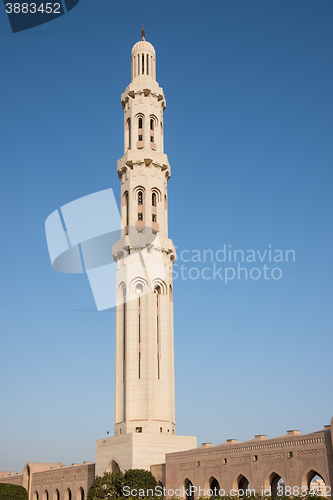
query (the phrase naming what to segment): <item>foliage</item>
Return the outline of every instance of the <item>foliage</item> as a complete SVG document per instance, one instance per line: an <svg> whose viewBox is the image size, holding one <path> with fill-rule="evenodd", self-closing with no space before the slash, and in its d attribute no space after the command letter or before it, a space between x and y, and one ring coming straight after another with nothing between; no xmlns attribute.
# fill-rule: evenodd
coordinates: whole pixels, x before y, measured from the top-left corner
<svg viewBox="0 0 333 500"><path fill-rule="evenodd" d="M0 483L0 500L28 500L28 493L25 488L21 486L4 483Z"/></svg>
<svg viewBox="0 0 333 500"><path fill-rule="evenodd" d="M102 477L96 477L88 492L87 500L115 500L121 498L123 495L123 489L125 485L132 491L133 489L137 490L137 494L136 498L145 498L146 494L139 494L147 491L148 488L154 490L157 485L155 477L148 471L141 469L131 469L123 473L119 471L111 473L105 472ZM127 500L129 498L124 496Z"/></svg>
<svg viewBox="0 0 333 500"><path fill-rule="evenodd" d="M124 486L128 486L132 491L133 489L137 490L137 496L143 499L146 495L144 494L140 494L140 490L145 490L150 489L154 490L157 485L157 481L151 472L143 469L130 469L125 472L124 477Z"/></svg>
<svg viewBox="0 0 333 500"><path fill-rule="evenodd" d="M87 500L112 500L120 498L122 495L122 491L124 476L121 471L117 471L111 473L106 471L102 477L97 476L93 482L88 492Z"/></svg>

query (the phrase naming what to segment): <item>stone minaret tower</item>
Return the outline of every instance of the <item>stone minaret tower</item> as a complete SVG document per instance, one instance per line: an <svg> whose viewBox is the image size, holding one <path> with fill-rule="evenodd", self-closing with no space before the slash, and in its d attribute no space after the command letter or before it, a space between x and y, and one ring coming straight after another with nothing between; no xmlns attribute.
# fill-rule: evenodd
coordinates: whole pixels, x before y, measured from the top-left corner
<svg viewBox="0 0 333 500"><path fill-rule="evenodd" d="M170 177L170 165L164 151L163 126L163 114L166 104L163 90L156 81L156 57L154 47L146 40L143 30L142 40L135 44L131 53L131 82L121 97L124 114L124 156L117 162L117 170L121 185L121 208L122 232L120 240L113 245L113 256L117 266L116 347L115 404L115 436L96 442L96 474L101 474L106 470L137 468L149 469L150 465L164 462L166 452L180 451L196 447L196 437L175 436L175 402L173 320L173 296L172 267L176 257L173 243L168 237L167 185Z"/></svg>
<svg viewBox="0 0 333 500"><path fill-rule="evenodd" d="M117 169L121 184L121 216L124 234L113 249L114 258L117 263L116 355L115 435L133 432L175 434L174 358L173 331L173 300L172 265L175 258L175 250L172 242L168 237L167 206L167 184L170 177L170 167L163 149L163 113L166 105L163 90L156 81L156 59L154 47L146 40L143 32L141 41L134 45L131 55L131 82L121 97L124 114L124 155L118 162Z"/></svg>

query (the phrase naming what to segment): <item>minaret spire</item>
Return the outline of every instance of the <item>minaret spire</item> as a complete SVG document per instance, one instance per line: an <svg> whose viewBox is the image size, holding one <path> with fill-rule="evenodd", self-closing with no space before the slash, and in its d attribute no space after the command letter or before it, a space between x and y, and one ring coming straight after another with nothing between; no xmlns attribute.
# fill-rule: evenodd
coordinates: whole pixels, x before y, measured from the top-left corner
<svg viewBox="0 0 333 500"><path fill-rule="evenodd" d="M173 285L172 268L177 255L172 241L168 236L168 180L171 174L168 158L164 153L163 134L163 115L166 104L163 90L156 80L156 56L154 47L146 40L143 23L142 39L133 46L131 53L131 80L121 97L124 114L124 155L117 163L117 171L120 179L122 228L120 238L113 246L112 250L114 259L117 264L116 279L116 330L115 397L115 435L97 442L95 475L103 475L104 471L126 470L136 468L150 470L151 465L164 463L166 454L196 448L196 437L176 436L175 429L174 340L173 317Z"/></svg>
<svg viewBox="0 0 333 500"><path fill-rule="evenodd" d="M142 41L145 41L145 36L144 23L144 19L143 17L142 30L142 35L141 33L142 37Z"/></svg>

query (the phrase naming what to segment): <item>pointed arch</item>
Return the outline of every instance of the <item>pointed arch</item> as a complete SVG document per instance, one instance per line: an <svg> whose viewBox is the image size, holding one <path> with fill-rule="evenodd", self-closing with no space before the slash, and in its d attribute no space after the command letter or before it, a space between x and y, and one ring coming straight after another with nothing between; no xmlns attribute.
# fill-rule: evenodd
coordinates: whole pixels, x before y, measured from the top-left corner
<svg viewBox="0 0 333 500"><path fill-rule="evenodd" d="M137 129L137 142L136 146L138 150L143 148L144 134L144 126L145 118L143 114L142 113L138 113L134 118Z"/></svg>
<svg viewBox="0 0 333 500"><path fill-rule="evenodd" d="M107 467L105 472L116 472L121 470L121 467L118 460L114 457L112 457Z"/></svg>
<svg viewBox="0 0 333 500"><path fill-rule="evenodd" d="M83 487L81 486L80 486L77 492L77 500L85 500L84 491Z"/></svg>
<svg viewBox="0 0 333 500"><path fill-rule="evenodd" d="M65 500L72 500L72 493L70 488L68 487L65 493Z"/></svg>
<svg viewBox="0 0 333 500"><path fill-rule="evenodd" d="M153 280L152 285L153 285L152 287L155 293L156 293L159 295L167 295L168 291L168 290L167 286L165 282L159 278L157 278Z"/></svg>
<svg viewBox="0 0 333 500"><path fill-rule="evenodd" d="M193 483L194 481L190 479L190 477L189 476L185 476L181 483L181 492L185 491L185 495L182 497L185 498L187 500L194 500ZM192 491L191 489L192 487Z"/></svg>
<svg viewBox="0 0 333 500"><path fill-rule="evenodd" d="M245 474L240 473L235 476L235 477L233 481L233 489L237 490L239 493L238 497L242 497L246 495L246 490L250 490L250 482L248 478Z"/></svg>
<svg viewBox="0 0 333 500"><path fill-rule="evenodd" d="M301 486L306 488L309 489L311 483L316 477L317 475L327 486L329 483L325 474L319 467L318 469L310 466L303 472L301 479Z"/></svg>
<svg viewBox="0 0 333 500"><path fill-rule="evenodd" d="M59 488L56 488L53 493L53 497L52 500L60 500L60 493L58 489Z"/></svg>
<svg viewBox="0 0 333 500"><path fill-rule="evenodd" d="M162 194L160 190L156 187L153 187L151 190L151 196L155 195L156 197L157 202L160 202L162 199Z"/></svg>
<svg viewBox="0 0 333 500"><path fill-rule="evenodd" d="M210 474L209 474L205 482L205 496L218 496L219 494L220 488L220 484L216 477Z"/></svg>
<svg viewBox="0 0 333 500"><path fill-rule="evenodd" d="M117 301L122 302L125 300L126 294L126 285L124 281L123 281L118 285L117 292Z"/></svg>
<svg viewBox="0 0 333 500"><path fill-rule="evenodd" d="M123 193L122 201L122 205L124 208L123 223L126 229L126 235L127 233L127 228L129 225L129 194L127 190Z"/></svg>
<svg viewBox="0 0 333 500"><path fill-rule="evenodd" d="M142 194L142 203L144 202L146 194L146 190L145 189L142 185L137 185L133 190L133 197L137 202L139 205L139 197L140 191Z"/></svg>
<svg viewBox="0 0 333 500"><path fill-rule="evenodd" d="M130 150L131 150L131 118L128 118L125 125L125 136L126 138L125 149ZM126 147L127 144L127 149Z"/></svg>
<svg viewBox="0 0 333 500"><path fill-rule="evenodd" d="M144 294L148 292L148 286L147 282L144 278L140 277L136 277L138 278L133 279L130 284L130 290L131 294L140 294L140 295Z"/></svg>
<svg viewBox="0 0 333 500"><path fill-rule="evenodd" d="M149 116L150 126L150 130L152 126L154 128L158 126L158 121L157 117L153 114L150 114Z"/></svg>

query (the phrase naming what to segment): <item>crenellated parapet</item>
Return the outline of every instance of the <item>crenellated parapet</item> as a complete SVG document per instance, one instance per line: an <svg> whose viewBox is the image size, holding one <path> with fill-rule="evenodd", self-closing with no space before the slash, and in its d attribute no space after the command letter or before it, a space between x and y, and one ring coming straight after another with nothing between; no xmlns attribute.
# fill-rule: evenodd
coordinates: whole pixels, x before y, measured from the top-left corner
<svg viewBox="0 0 333 500"><path fill-rule="evenodd" d="M117 168L118 176L121 180L127 170L133 170L138 167L141 168L140 175L150 174L155 169L161 170L167 180L171 177L171 168L166 154L150 150L127 150L124 156L117 161Z"/></svg>

